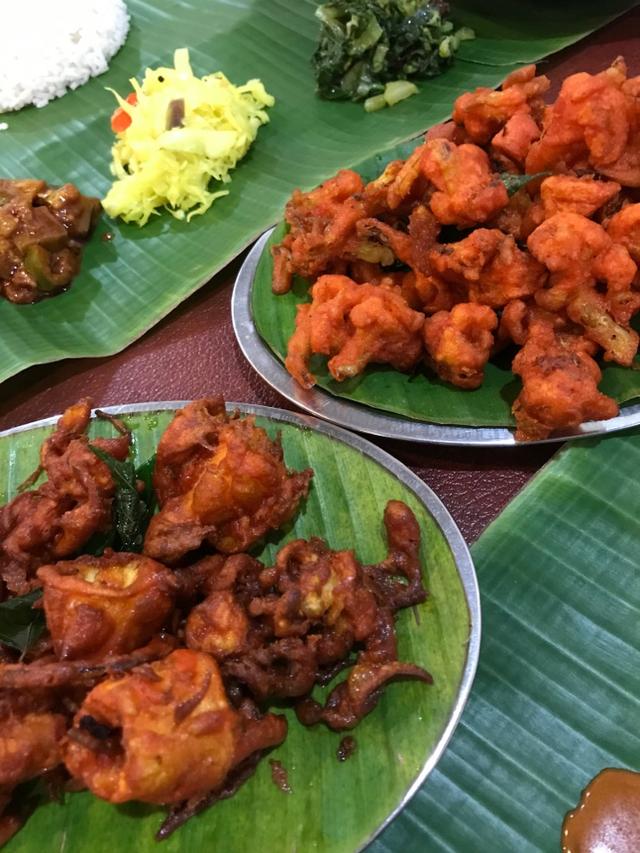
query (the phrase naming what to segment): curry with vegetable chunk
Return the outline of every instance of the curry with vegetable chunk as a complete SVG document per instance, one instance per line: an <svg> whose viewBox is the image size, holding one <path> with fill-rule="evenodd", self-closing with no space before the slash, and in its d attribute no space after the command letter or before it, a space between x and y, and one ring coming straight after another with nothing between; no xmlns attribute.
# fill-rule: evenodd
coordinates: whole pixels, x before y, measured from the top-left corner
<svg viewBox="0 0 640 853"><path fill-rule="evenodd" d="M41 180L14 180L0 179L0 293L9 301L20 304L34 303L48 296L55 295L67 288L80 269L82 247L94 228L102 208L98 199L83 196L73 184L65 184L60 187L51 187Z"/></svg>

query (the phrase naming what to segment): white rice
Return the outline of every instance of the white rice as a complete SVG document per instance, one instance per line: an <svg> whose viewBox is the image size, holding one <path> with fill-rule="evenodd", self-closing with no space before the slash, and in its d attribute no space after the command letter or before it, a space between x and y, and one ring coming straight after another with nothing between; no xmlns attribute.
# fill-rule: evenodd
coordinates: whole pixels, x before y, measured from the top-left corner
<svg viewBox="0 0 640 853"><path fill-rule="evenodd" d="M124 0L0 0L0 30L2 45L0 49L0 112L16 110L28 104L43 106L51 100L64 94L67 88L73 89L107 70L109 61L125 41L129 27L129 18Z"/></svg>

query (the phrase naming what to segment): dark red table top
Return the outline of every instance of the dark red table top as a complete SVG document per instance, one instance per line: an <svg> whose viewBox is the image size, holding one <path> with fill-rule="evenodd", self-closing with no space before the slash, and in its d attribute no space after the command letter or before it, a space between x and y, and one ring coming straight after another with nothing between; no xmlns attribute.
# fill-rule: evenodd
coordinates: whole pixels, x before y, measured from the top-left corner
<svg viewBox="0 0 640 853"><path fill-rule="evenodd" d="M257 376L244 358L235 341L230 314L230 297L241 258L228 266L161 323L121 353L111 358L72 360L30 369L1 385L0 430L58 413L81 396L92 396L96 407L143 401L191 399L220 391L228 400L256 403L290 409L294 408ZM378 440L375 442L405 463L438 493L454 517L467 541L471 543L514 495L557 449L557 445L503 449L451 448ZM631 74L640 74L640 8L635 9L581 42L551 57L539 66L552 80L555 93L564 77L577 71L600 71L619 55L625 55Z"/></svg>

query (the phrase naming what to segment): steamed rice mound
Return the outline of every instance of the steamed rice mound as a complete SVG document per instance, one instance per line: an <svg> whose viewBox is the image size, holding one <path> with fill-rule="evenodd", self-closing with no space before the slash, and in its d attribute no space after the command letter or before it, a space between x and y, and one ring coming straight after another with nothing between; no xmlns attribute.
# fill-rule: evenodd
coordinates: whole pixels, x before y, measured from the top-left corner
<svg viewBox="0 0 640 853"><path fill-rule="evenodd" d="M13 3L0 0L0 31L2 35L2 49L0 53L0 112L16 110L28 104L39 107L64 94L67 88L74 89L107 70L109 61L125 41L129 27L129 17L124 0L23 0Z"/></svg>

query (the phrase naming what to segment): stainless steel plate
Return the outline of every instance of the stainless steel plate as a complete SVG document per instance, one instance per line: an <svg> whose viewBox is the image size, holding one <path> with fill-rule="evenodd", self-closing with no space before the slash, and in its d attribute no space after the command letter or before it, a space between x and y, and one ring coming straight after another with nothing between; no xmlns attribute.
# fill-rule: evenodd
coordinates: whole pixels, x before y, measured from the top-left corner
<svg viewBox="0 0 640 853"><path fill-rule="evenodd" d="M284 397L305 411L353 430L372 435L423 443L475 446L513 446L556 442L605 434L640 425L640 403L625 405L618 417L607 420L586 422L576 429L536 442L516 442L512 431L506 428L453 426L436 424L413 420L382 412L346 399L333 396L323 389L316 387L307 391L295 382L275 355L261 339L254 326L251 307L251 291L258 262L272 229L260 237L247 257L237 277L232 298L232 318L236 337L245 357L262 378Z"/></svg>
<svg viewBox="0 0 640 853"><path fill-rule="evenodd" d="M456 524L443 504L433 491L409 469L390 455L362 437L312 417L270 407L229 402L226 410L256 415L278 422L285 422L302 428L311 429L353 448L392 474L413 493L439 528L448 546L460 580L469 615L469 630L464 667L447 723L421 769L405 792L401 800L383 822L377 826L359 850L363 850L393 819L410 800L436 765L450 740L457 725L469 695L478 663L481 631L481 615L479 589L474 567L469 550ZM101 410L118 416L173 411L184 406L186 401L163 401L107 407ZM54 427L58 417L51 417L0 432L0 442L18 433L44 427Z"/></svg>

